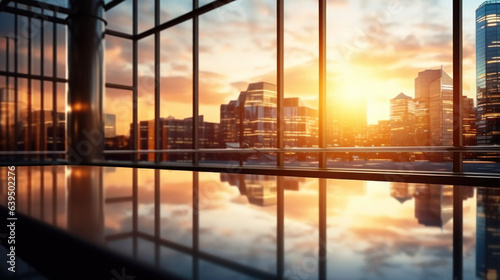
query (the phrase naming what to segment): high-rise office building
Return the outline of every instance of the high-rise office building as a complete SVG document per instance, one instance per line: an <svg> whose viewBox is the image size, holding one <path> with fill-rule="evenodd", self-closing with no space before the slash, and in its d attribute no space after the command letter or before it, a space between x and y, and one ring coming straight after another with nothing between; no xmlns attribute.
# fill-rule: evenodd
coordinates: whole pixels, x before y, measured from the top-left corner
<svg viewBox="0 0 500 280"><path fill-rule="evenodd" d="M243 147L274 148L277 142L277 96L276 85L263 82L250 83L246 91L241 92L237 100L233 100L226 104L221 105L220 110L220 124L223 142L227 144L232 143L237 143ZM309 147L317 145L318 137L318 111L314 109L300 104L299 98L285 98L283 104L283 113L285 126L284 131L284 143L286 147Z"/></svg>
<svg viewBox="0 0 500 280"><path fill-rule="evenodd" d="M477 95L477 145L500 144L500 70L500 25L497 24L500 20L500 2L489 0L480 5L476 11L476 73Z"/></svg>
<svg viewBox="0 0 500 280"><path fill-rule="evenodd" d="M371 124L367 126L367 146L391 146L391 120L379 120L377 124Z"/></svg>
<svg viewBox="0 0 500 280"><path fill-rule="evenodd" d="M415 144L419 146L448 146L453 144L453 79L445 72L441 69L435 70L426 70L418 73L418 76L415 80L416 125Z"/></svg>
<svg viewBox="0 0 500 280"><path fill-rule="evenodd" d="M401 93L390 100L390 110L391 132L391 146L411 146L415 144L415 104L413 98L408 96L403 93Z"/></svg>
<svg viewBox="0 0 500 280"><path fill-rule="evenodd" d="M192 149L192 140L193 118L177 119L170 116L167 118L161 118L159 135L160 149ZM220 148L221 143L219 139L219 124L204 121L204 115L198 117L198 122L199 148ZM140 130L138 147L142 150L155 150L155 145L154 139L155 131L155 125L154 120L139 121ZM178 153L163 153L160 157L161 160L182 160L189 159L186 154ZM152 161L156 158L152 152L148 154L142 154L140 157L141 160L147 160ZM131 135L133 135L133 124L131 124Z"/></svg>
<svg viewBox="0 0 500 280"><path fill-rule="evenodd" d="M263 82L249 84L247 90L241 92L237 100L230 101L228 105L222 105L220 115L222 131L223 132L222 139L227 143L238 143L242 146L246 146L264 148L276 148L277 138L277 92L276 85Z"/></svg>
<svg viewBox="0 0 500 280"><path fill-rule="evenodd" d="M475 105L474 107L474 102L473 98L469 98L463 95L462 102L462 107L463 129L463 146L475 146L477 142L476 139L477 128L476 125L476 115L477 111Z"/></svg>
<svg viewBox="0 0 500 280"><path fill-rule="evenodd" d="M299 98L284 98L284 120L285 124L284 139L284 147L313 147L318 145L318 110L300 104Z"/></svg>

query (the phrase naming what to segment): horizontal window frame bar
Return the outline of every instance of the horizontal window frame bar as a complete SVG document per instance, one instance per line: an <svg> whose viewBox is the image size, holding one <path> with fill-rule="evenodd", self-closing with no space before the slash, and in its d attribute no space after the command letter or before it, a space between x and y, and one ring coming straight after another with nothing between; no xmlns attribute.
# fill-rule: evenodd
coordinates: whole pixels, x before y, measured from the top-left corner
<svg viewBox="0 0 500 280"><path fill-rule="evenodd" d="M57 82L62 83L66 83L69 81L65 78L56 77L50 76L46 76L38 75L23 73L8 72L4 70L0 71L0 76L5 76L11 78L17 78L28 79L44 81Z"/></svg>
<svg viewBox="0 0 500 280"><path fill-rule="evenodd" d="M17 8L15 8L7 6L4 10L5 12L13 14L16 14L20 16L25 16L34 19L42 20L52 22L59 24L67 25L67 23L65 19L59 18L52 16L46 15L39 13L31 11L28 11Z"/></svg>
<svg viewBox="0 0 500 280"><path fill-rule="evenodd" d="M45 10L49 10L54 12L61 13L68 15L72 13L71 12L68 8L51 4L35 0L11 0L11 2L12 2L33 7L37 7L42 9Z"/></svg>
<svg viewBox="0 0 500 280"><path fill-rule="evenodd" d="M110 83L106 83L105 86L107 88L117 89L122 90L133 91L133 86L122 85L118 84Z"/></svg>
<svg viewBox="0 0 500 280"><path fill-rule="evenodd" d="M134 40L134 36L133 35L118 31L110 29L106 29L105 32L106 35L122 38L123 39Z"/></svg>

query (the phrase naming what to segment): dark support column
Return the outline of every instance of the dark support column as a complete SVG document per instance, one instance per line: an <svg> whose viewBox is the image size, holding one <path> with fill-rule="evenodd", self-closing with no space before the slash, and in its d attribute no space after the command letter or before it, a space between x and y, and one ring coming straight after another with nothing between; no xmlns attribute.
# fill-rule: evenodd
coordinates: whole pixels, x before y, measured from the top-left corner
<svg viewBox="0 0 500 280"><path fill-rule="evenodd" d="M462 98L463 90L462 86L463 64L463 52L462 48L463 42L462 36L463 32L463 26L462 17L463 11L462 4L462 0L454 0L453 3L453 84L453 146L458 147L463 146L462 119ZM453 153L453 171L457 173L463 172L463 158L462 153Z"/></svg>
<svg viewBox="0 0 500 280"><path fill-rule="evenodd" d="M104 40L105 22L103 18L104 12L104 0L89 0L85 1L71 0L70 7L73 14L68 17L68 107L70 111L68 115L68 152L67 156L68 162L72 164L87 163L93 163L102 161L102 153L104 149L104 127L102 113L104 86Z"/></svg>

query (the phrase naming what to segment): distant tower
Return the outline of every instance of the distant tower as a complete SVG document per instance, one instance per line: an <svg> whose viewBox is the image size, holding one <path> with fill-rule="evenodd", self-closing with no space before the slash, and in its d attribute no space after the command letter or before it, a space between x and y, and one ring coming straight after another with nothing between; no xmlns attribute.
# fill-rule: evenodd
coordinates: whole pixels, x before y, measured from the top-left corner
<svg viewBox="0 0 500 280"><path fill-rule="evenodd" d="M477 89L477 145L500 144L500 86L499 82L500 76L500 25L498 25L500 18L500 3L497 1L489 0L480 5L476 11L476 79Z"/></svg>
<svg viewBox="0 0 500 280"><path fill-rule="evenodd" d="M437 70L426 70L418 73L418 77L415 80L416 123L416 127L415 144L419 146L443 146L453 145L453 80L448 74L441 69Z"/></svg>
<svg viewBox="0 0 500 280"><path fill-rule="evenodd" d="M410 146L415 144L415 105L413 99L403 93L401 93L394 98L390 100L390 109L391 131L391 146Z"/></svg>

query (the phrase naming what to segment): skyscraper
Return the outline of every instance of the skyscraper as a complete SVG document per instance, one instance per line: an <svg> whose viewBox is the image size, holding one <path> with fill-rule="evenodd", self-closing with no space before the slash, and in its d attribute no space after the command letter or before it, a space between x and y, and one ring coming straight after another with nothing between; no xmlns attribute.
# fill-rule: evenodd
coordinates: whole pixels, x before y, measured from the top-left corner
<svg viewBox="0 0 500 280"><path fill-rule="evenodd" d="M500 144L500 89L499 85L500 73L500 25L497 24L500 20L500 5L499 1L487 0L476 9L476 73L477 95L477 145Z"/></svg>
<svg viewBox="0 0 500 280"><path fill-rule="evenodd" d="M401 93L394 98L390 100L390 108L391 130L391 145L396 146L410 146L415 144L415 107L414 100L410 97L404 94L405 93Z"/></svg>
<svg viewBox="0 0 500 280"><path fill-rule="evenodd" d="M263 148L271 148L276 147L277 139L277 98L276 85L264 82L250 83L247 90L241 92L237 100L233 100L226 104L222 104L220 108L220 116L221 138L224 143L239 143L245 146ZM284 132L284 142L286 147L311 147L317 145L318 137L318 110L302 105L299 98L286 98L283 100Z"/></svg>
<svg viewBox="0 0 500 280"><path fill-rule="evenodd" d="M463 95L462 102L462 106L463 128L463 146L475 146L477 142L476 139L477 128L476 125L476 113L477 111L475 106L474 108L474 100Z"/></svg>
<svg viewBox="0 0 500 280"><path fill-rule="evenodd" d="M426 70L418 73L418 77L415 80L416 125L415 144L419 146L443 146L453 145L453 80L448 74L441 69L437 70Z"/></svg>

